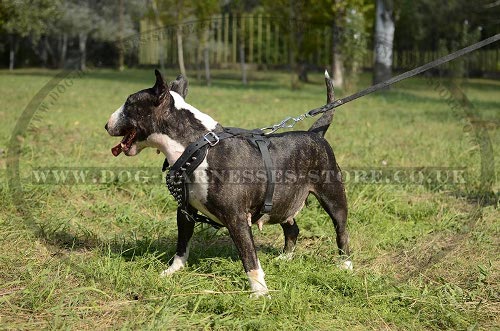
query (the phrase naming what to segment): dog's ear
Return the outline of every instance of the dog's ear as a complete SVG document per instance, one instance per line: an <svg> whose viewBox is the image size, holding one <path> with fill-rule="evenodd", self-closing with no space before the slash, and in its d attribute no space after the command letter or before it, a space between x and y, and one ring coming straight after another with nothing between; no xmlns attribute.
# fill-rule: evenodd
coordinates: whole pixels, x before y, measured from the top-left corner
<svg viewBox="0 0 500 331"><path fill-rule="evenodd" d="M188 91L188 80L182 75L178 75L180 76L177 76L176 80L171 82L170 85L170 90L176 92L180 95L185 99L187 95Z"/></svg>
<svg viewBox="0 0 500 331"><path fill-rule="evenodd" d="M155 73L156 79L155 85L153 87L153 91L157 97L160 104L165 98L169 97L169 89L165 82L165 81L162 75L159 70L155 69Z"/></svg>

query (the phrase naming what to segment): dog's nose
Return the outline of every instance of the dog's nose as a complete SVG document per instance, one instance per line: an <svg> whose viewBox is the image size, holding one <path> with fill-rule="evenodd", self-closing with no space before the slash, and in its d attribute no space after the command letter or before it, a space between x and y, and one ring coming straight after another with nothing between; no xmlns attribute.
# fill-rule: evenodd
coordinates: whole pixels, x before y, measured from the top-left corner
<svg viewBox="0 0 500 331"><path fill-rule="evenodd" d="M104 129L105 127L105 130L108 130L108 124L106 122Z"/></svg>

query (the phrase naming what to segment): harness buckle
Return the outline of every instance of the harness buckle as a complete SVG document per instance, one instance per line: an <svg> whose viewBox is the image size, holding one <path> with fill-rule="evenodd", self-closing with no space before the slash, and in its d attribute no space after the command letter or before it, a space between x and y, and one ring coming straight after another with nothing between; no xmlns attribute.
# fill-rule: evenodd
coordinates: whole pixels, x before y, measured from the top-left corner
<svg viewBox="0 0 500 331"><path fill-rule="evenodd" d="M213 132L211 131L207 133L202 137L209 143L209 145L212 147L218 144L220 140L219 137ZM214 140L211 140L212 139Z"/></svg>

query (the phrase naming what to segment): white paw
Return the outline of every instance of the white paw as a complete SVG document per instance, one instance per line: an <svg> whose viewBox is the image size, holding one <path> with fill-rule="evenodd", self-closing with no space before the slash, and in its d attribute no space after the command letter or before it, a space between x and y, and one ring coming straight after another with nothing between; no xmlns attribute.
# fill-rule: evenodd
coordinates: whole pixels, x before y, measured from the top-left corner
<svg viewBox="0 0 500 331"><path fill-rule="evenodd" d="M353 270L353 264L351 260L347 260L343 262L341 266L340 264L340 268L344 270Z"/></svg>
<svg viewBox="0 0 500 331"><path fill-rule="evenodd" d="M253 292L250 294L250 298L252 299L256 299L261 298L271 299L271 297L266 288L266 291L261 291Z"/></svg>
<svg viewBox="0 0 500 331"><path fill-rule="evenodd" d="M275 258L276 260L289 261L293 259L293 253L283 253L281 254Z"/></svg>
<svg viewBox="0 0 500 331"><path fill-rule="evenodd" d="M180 269L181 268L172 268L172 266L171 266L167 269L166 269L160 273L160 277L166 277L170 276L174 273Z"/></svg>
<svg viewBox="0 0 500 331"><path fill-rule="evenodd" d="M171 265L165 270L160 273L160 276L163 277L169 276L186 266L188 254L187 251L185 255L181 257L177 255L174 256L174 259Z"/></svg>
<svg viewBox="0 0 500 331"><path fill-rule="evenodd" d="M252 270L246 273L247 274L252 292L250 296L252 298L266 297L269 298L268 289L264 278L265 275L261 267L259 261L258 265L258 269Z"/></svg>

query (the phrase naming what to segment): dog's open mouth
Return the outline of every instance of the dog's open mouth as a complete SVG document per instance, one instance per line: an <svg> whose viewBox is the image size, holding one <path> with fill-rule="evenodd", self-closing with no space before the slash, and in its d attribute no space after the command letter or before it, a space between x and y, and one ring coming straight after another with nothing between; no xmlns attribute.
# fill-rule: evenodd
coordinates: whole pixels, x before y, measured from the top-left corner
<svg viewBox="0 0 500 331"><path fill-rule="evenodd" d="M135 141L136 135L136 131L137 130L133 129L131 131L124 136L120 143L115 146L111 149L113 155L116 157L123 151L124 153L128 152L132 145Z"/></svg>

